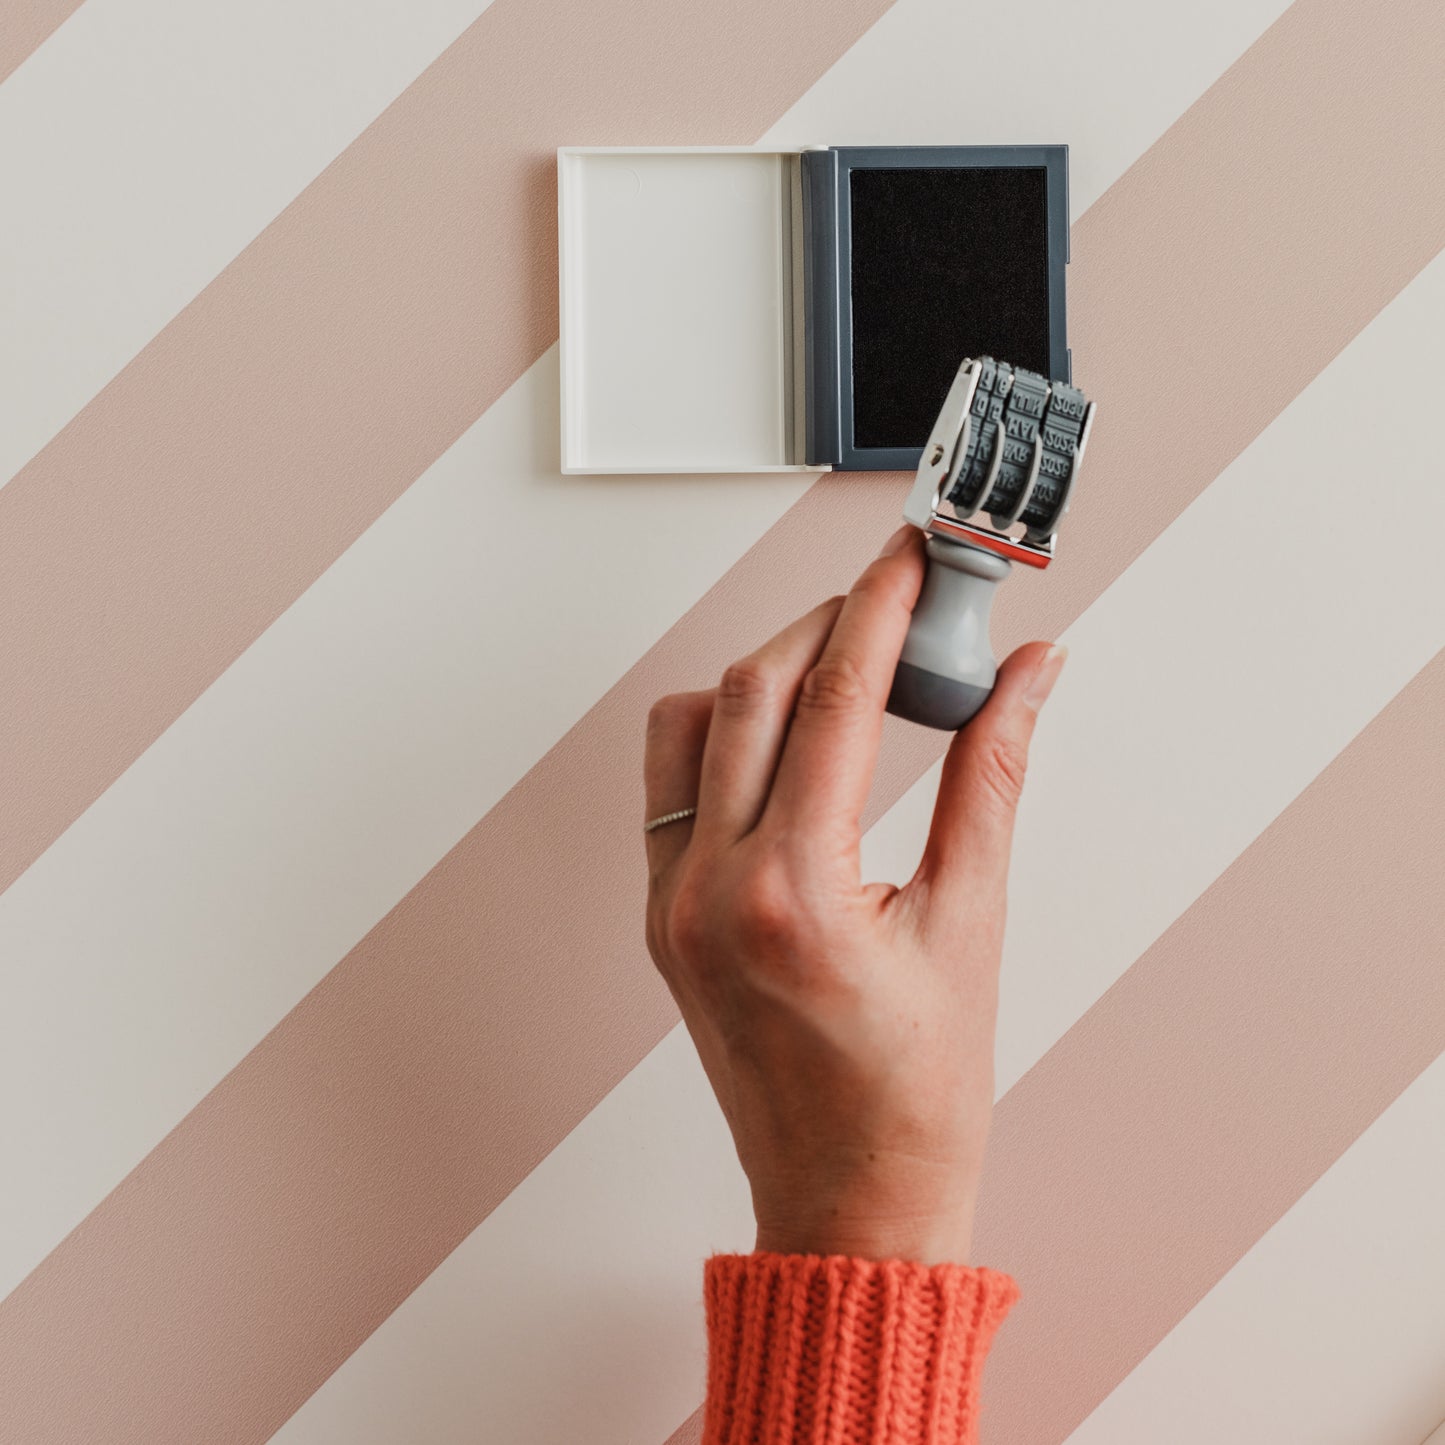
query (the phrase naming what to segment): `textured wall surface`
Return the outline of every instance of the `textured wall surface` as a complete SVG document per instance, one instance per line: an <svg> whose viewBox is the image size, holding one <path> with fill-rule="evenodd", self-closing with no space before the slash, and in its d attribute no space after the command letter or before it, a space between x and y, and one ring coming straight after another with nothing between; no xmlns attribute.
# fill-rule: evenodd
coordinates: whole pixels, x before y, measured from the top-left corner
<svg viewBox="0 0 1445 1445"><path fill-rule="evenodd" d="M1070 143L1071 344L1101 418L1057 566L1002 593L995 642L1061 636L1073 656L1042 723L1019 831L1000 1028L999 1115L979 1229L979 1261L1014 1272L1025 1293L990 1362L984 1438L1019 1445L1420 1444L1445 1418L1445 585L1428 547L1445 526L1439 337L1445 325L1445 9L1435 0L986 5L964 0L213 0L31 0L0 13L0 1442L284 1442L288 1445L659 1445L696 1438L702 1387L701 1259L750 1242L747 1197L720 1115L641 942L640 725L653 696L711 682L726 661L852 577L896 523L901 477L562 477L559 473L554 159L558 144ZM889 732L864 849L872 877L904 879L921 851L940 740L900 726Z"/></svg>

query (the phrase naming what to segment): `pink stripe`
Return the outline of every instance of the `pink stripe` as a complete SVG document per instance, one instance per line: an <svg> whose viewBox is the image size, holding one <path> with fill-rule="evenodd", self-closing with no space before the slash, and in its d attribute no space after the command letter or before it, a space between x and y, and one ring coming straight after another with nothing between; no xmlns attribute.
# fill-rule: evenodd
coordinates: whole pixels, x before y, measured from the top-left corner
<svg viewBox="0 0 1445 1445"><path fill-rule="evenodd" d="M1001 1103L975 1238L979 1257L1016 1275L1025 1295L996 1347L987 1388L988 1419L998 1439L1061 1442L1445 1047L1445 891L1440 885L1445 772L1440 763L1440 719L1445 716L1445 656L1442 652Z"/></svg>
<svg viewBox="0 0 1445 1445"><path fill-rule="evenodd" d="M640 949L636 761L643 713L658 690L709 680L727 657L852 574L894 518L902 493L874 476L822 481L157 1149L0 1309L9 1373L2 1388L28 1439L265 1438L657 1040L675 1016ZM1069 554L1047 586L1011 588L1008 633L1055 631L1079 612L1435 250L1445 218L1409 209L1417 174L1391 149L1395 115L1442 105L1428 67L1407 64L1445 29L1434 6L1402 6L1422 32L1414 45L1336 0L1297 5L1091 212L1075 233L1080 372L1103 397L1139 390L1099 435ZM1343 188L1378 215L1395 196L1399 221L1367 254L1350 218L1343 239L1315 235L1326 218L1315 191ZM895 729L873 812L897 796L937 752L932 737ZM1228 276L1223 262L1260 228L1273 234L1251 271L1220 291L1180 289L1179 275ZM1322 100L1319 78L1353 67L1357 85ZM1241 169L1255 136L1279 131L1282 144ZM1249 334L1252 371L1240 378L1238 338ZM1266 302L1271 325L1254 334L1252 314ZM1315 126L1298 125L1313 105L1329 113ZM1389 89L1390 115L1364 98Z"/></svg>
<svg viewBox="0 0 1445 1445"><path fill-rule="evenodd" d="M81 0L6 0L0 14L0 83L32 53L80 6Z"/></svg>
<svg viewBox="0 0 1445 1445"><path fill-rule="evenodd" d="M1063 1440L1445 1047L1445 892L1439 885L1445 770L1439 763L1439 719L1445 715L1445 657L1442 652L1031 1072L1008 1093L997 1112L976 1236L975 1258L1015 1274L1024 1295L994 1347L983 1394L985 1438L1050 1445ZM668 1445L695 1445L702 1437L700 1411L671 1436Z"/></svg>
<svg viewBox="0 0 1445 1445"><path fill-rule="evenodd" d="M668 1439L665 1445L701 1445L703 1429L703 1414L700 1409L687 1419Z"/></svg>
<svg viewBox="0 0 1445 1445"><path fill-rule="evenodd" d="M15 879L321 572L547 348L557 335L554 148L567 142L751 142L888 7L889 0L733 0L689 8L684 24L671 0L498 0L433 66L0 493L0 662L1 889Z"/></svg>

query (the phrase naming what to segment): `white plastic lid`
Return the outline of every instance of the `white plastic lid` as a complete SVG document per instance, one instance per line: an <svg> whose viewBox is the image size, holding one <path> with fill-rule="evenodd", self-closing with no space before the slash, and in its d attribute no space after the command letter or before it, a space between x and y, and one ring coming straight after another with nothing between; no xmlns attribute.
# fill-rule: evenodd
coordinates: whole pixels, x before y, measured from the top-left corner
<svg viewBox="0 0 1445 1445"><path fill-rule="evenodd" d="M731 149L575 149L559 150L563 472L662 472L820 470L796 465L801 425L795 350L795 191L798 154Z"/></svg>

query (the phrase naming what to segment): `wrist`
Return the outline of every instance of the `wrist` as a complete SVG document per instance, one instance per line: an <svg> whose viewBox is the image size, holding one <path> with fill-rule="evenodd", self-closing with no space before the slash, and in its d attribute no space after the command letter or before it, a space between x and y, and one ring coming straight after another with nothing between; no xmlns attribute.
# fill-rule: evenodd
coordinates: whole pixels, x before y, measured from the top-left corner
<svg viewBox="0 0 1445 1445"><path fill-rule="evenodd" d="M874 1167L855 1172L835 1165L753 1178L752 1191L758 1250L776 1253L845 1257L873 1260L909 1260L924 1264L968 1264L978 1188L978 1171L956 1157L933 1160L895 1156L883 1163L870 1154Z"/></svg>
<svg viewBox="0 0 1445 1445"><path fill-rule="evenodd" d="M795 1220L775 1224L759 1219L754 1249L759 1252L800 1255L837 1256L875 1261L906 1260L926 1265L945 1263L968 1265L971 1247L972 1213L966 1215L926 1219L801 1221Z"/></svg>

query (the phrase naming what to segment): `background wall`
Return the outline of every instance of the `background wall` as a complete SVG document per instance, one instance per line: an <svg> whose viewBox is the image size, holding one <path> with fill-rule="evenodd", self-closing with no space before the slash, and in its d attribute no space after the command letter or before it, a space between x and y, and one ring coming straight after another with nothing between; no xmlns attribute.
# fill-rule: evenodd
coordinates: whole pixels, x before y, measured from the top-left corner
<svg viewBox="0 0 1445 1445"><path fill-rule="evenodd" d="M1025 1293L989 1368L987 1434L1030 1445L1299 1440L1417 1445L1445 1418L1445 889L1441 888L1445 602L1430 544L1445 522L1438 430L1445 229L1445 12L1434 0L978 5L949 0L411 0L30 0L0 17L0 597L0 1149L0 1440L19 1442L657 1442L694 1438L702 1385L701 1259L749 1243L747 1200L720 1118L641 944L640 723L654 695L711 681L727 659L853 576L897 521L903 478L562 478L558 473L553 147L563 143L1068 142L1072 148L1071 342L1101 419L1057 567L1005 589L995 640L1062 635L1074 654L1042 726L1020 830L1001 1023L998 1118L978 1258L1017 1274ZM866 848L874 876L903 878L920 850L939 739L890 731Z"/></svg>

